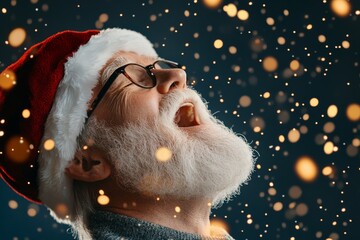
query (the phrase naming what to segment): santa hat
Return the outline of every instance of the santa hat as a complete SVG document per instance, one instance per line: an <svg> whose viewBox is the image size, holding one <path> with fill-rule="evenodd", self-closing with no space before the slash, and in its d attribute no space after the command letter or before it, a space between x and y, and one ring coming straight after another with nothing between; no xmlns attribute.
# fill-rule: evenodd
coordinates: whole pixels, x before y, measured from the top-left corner
<svg viewBox="0 0 360 240"><path fill-rule="evenodd" d="M91 30L83 32L67 31L58 33L35 45L25 52L21 58L3 71L0 76L0 175L14 191L31 201L44 204L51 209L59 221L70 223L73 219L74 207L72 180L64 174L64 170L69 161L73 159L77 146L77 139L83 128L87 114L88 103L92 96L92 90L99 81L99 72L110 58L118 51L131 51L141 55L158 57L151 44L143 35L130 30L114 28L101 31Z"/></svg>

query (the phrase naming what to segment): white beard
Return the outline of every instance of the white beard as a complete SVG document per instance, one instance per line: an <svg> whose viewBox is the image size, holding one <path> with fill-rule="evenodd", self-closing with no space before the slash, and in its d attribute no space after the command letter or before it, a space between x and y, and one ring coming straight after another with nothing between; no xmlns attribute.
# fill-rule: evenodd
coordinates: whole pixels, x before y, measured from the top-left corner
<svg viewBox="0 0 360 240"><path fill-rule="evenodd" d="M160 103L160 115L154 119L145 119L118 127L109 127L95 119L90 119L85 134L86 138L91 138L94 142L95 146L107 153L109 158L115 169L116 178L122 188L131 191L154 197L169 196L182 199L201 198L209 199L213 205L218 205L227 200L234 194L238 193L240 185L247 181L253 169L254 164L251 147L245 142L243 138L238 136L211 115L204 103L194 90L186 89L180 91L176 90L166 95ZM201 120L201 125L188 128L179 128L173 121L180 104L190 98ZM156 150L160 147L165 147L171 150L172 158L166 162L161 162L155 159Z"/></svg>

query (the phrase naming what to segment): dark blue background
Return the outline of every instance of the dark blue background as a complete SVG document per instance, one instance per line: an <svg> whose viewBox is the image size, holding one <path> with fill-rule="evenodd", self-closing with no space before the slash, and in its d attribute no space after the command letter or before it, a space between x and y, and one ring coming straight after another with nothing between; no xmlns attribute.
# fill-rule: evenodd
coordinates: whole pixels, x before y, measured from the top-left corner
<svg viewBox="0 0 360 240"><path fill-rule="evenodd" d="M346 107L352 103L360 103L359 58L360 29L359 15L354 12L360 9L359 1L350 1L352 8L350 15L344 18L337 17L330 9L329 2L317 0L291 1L255 1L251 4L247 1L234 1L239 9L246 9L251 17L245 21L230 17L221 9L231 1L224 1L218 9L209 9L201 2L187 1L87 1L83 0L39 1L33 4L29 1L6 1L0 2L0 7L8 11L0 14L0 71L20 57L24 49L59 31L67 29L80 30L93 29L101 13L107 13L109 18L103 27L119 27L133 29L146 35L155 45L160 56L180 62L187 66L189 78L196 82L195 87L209 102L210 109L228 126L245 135L260 154L257 163L262 167L255 171L249 184L242 187L241 194L219 209L214 210L211 217L225 221L231 234L237 239L327 239L360 239L359 227L359 153L349 156L346 150L355 138L359 139L360 123L349 121L346 115ZM56 224L44 207L40 206L35 217L28 217L27 210L35 207L11 191L4 182L0 181L0 239L72 239L67 226ZM311 183L303 182L294 171L295 161L304 154L313 158L320 170L319 176ZM27 30L27 39L21 47L13 48L5 43L10 32L18 26ZM297 59L308 71L297 77L285 78L282 73L293 59ZM306 126L308 131L295 143L277 141L280 134L286 136L290 129ZM325 155L322 144L316 144L315 139L320 134L325 134L340 150L330 155ZM269 73L264 70L260 61L267 56L274 56L280 65L275 72ZM296 204L305 203L310 211L304 216L291 215L290 203ZM266 44L266 49L255 53L251 48L251 40L258 37ZM256 117L261 118L265 124L260 133L254 132L249 122ZM293 199L287 193L292 186L299 186L302 190L301 198ZM327 107L334 103L339 109L338 115L331 120L326 113ZM239 106L239 97L248 95L252 101L250 106L246 108ZM336 125L335 131L326 135L323 130L324 124L330 121ZM324 166L332 166L335 172L331 177L320 174ZM289 120L280 125L277 110L288 113ZM221 49L214 49L213 42L220 38L225 44ZM283 210L276 212L272 207L275 202L283 202ZM309 100L314 97L320 100L317 107L310 107ZM9 200L15 200L19 206L14 210L8 206ZM346 49L339 47L344 40L350 41L350 48ZM286 40L285 45L279 45L276 39L282 35ZM236 46L237 54L229 54L228 46ZM272 27L265 22L270 16L276 21ZM281 102L277 97L283 91L287 101ZM326 35L326 42L321 44L318 40L319 35ZM271 183L276 190L275 196L268 193ZM239 65L242 69L238 73L232 70L232 65ZM266 99L260 96L265 92L271 92L270 98ZM307 122L302 119L303 113L308 113L310 118ZM150 15L156 15L156 21L150 21ZM210 66L208 73L203 71L204 66ZM188 18L183 13L187 10L191 13ZM310 30L305 29L308 24L314 27ZM251 224L246 223L249 217L253 220ZM200 55L199 59L194 58L195 53ZM275 146L280 146L280 151L275 150ZM169 31L172 26L177 32ZM192 36L198 32L198 39ZM284 10L290 11L287 17ZM322 71L316 72L317 66ZM297 101L301 106L295 107Z"/></svg>

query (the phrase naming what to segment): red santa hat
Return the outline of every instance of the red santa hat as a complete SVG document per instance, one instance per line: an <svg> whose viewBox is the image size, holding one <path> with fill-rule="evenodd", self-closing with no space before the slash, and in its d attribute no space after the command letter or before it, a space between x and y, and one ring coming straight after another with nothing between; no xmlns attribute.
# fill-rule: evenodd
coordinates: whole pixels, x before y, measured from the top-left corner
<svg viewBox="0 0 360 240"><path fill-rule="evenodd" d="M74 210L73 203L72 180L64 174L64 170L69 161L73 159L77 145L77 139L83 128L87 114L88 103L92 96L92 90L98 82L99 72L110 58L118 51L131 51L141 55L158 57L151 43L141 34L130 30L114 28L100 31L92 30L82 32L66 31L58 33L35 45L25 52L21 58L3 71L0 76L0 175L12 189L22 196L31 201L44 204L51 209L59 221L71 222ZM55 143L54 147L46 145L50 143Z"/></svg>

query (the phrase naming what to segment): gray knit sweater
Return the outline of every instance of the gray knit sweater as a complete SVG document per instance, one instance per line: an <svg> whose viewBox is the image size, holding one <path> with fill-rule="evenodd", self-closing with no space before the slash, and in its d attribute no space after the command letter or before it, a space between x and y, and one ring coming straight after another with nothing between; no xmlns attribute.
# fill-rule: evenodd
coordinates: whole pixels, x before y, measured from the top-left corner
<svg viewBox="0 0 360 240"><path fill-rule="evenodd" d="M234 240L231 236L224 232L222 232L222 236L217 235L217 237L204 237L199 235L182 232L166 227L134 218L109 212L101 211L96 211L90 215L88 228L90 229L92 236L94 240L218 240Z"/></svg>

